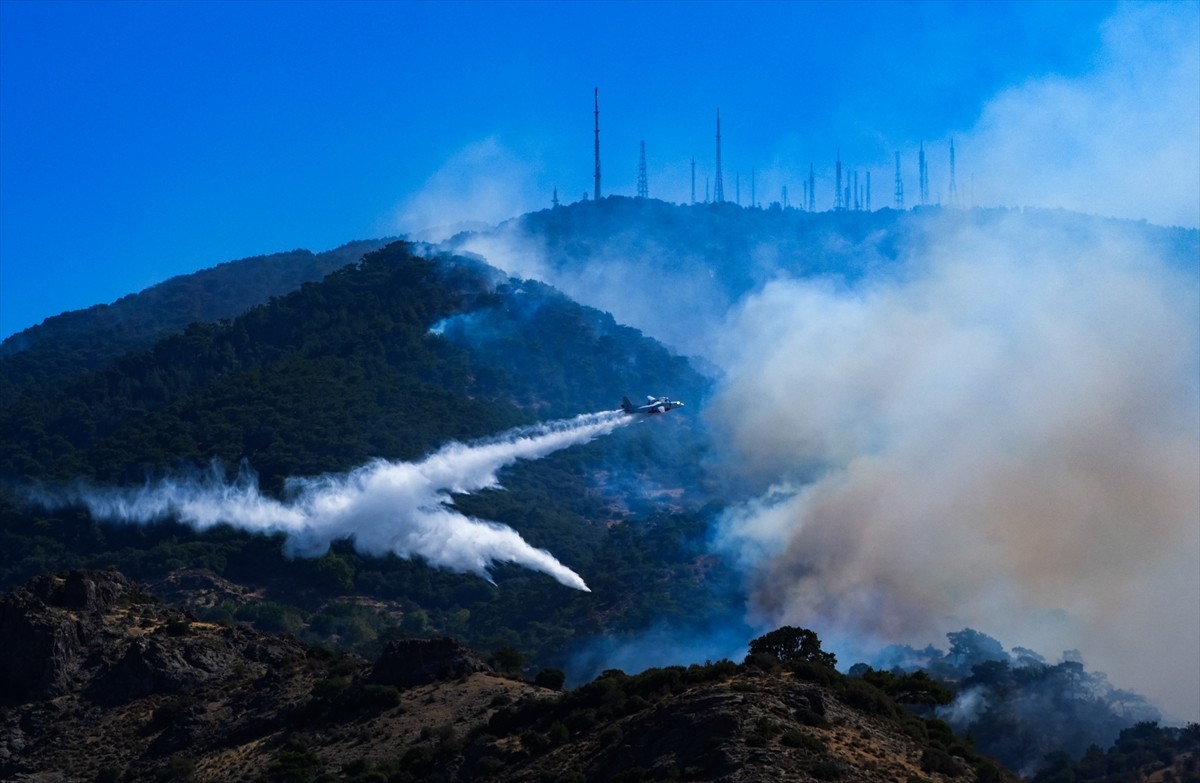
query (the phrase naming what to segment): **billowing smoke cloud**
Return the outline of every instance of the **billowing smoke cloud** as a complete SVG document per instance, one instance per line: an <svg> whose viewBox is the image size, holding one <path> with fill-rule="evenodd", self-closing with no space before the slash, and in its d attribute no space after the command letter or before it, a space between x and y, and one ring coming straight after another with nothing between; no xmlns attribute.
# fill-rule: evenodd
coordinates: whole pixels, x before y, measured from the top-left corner
<svg viewBox="0 0 1200 783"><path fill-rule="evenodd" d="M1057 207L1108 215L1147 219L1160 225L1200 226L1200 49L1200 3L1172 3L1121 3L1102 27L1103 45L1090 72L1071 77L1049 75L1012 87L991 99L973 129L958 137L958 192L976 203ZM945 192L949 176L937 182L938 191Z"/></svg>
<svg viewBox="0 0 1200 783"><path fill-rule="evenodd" d="M333 540L350 539L360 553L374 555L392 553L405 558L419 557L432 566L489 577L489 569L495 562L509 562L547 574L568 587L588 591L583 579L544 550L532 547L508 526L463 516L450 506L451 494L498 487L497 470L518 460L538 459L555 451L605 435L631 420L618 410L509 430L495 438L467 444L452 442L418 463L374 461L341 475L289 479L283 501L261 495L253 475L245 471L233 484L214 474L205 479L155 481L138 489L88 488L39 493L38 500L48 506L84 504L95 518L110 521L144 523L171 518L201 530L223 523L253 532L286 534L287 553L311 558L325 553Z"/></svg>
<svg viewBox="0 0 1200 783"><path fill-rule="evenodd" d="M878 272L853 289L817 280L777 280L743 301L732 315L717 359L729 374L707 413L728 453L724 464L758 497L730 510L721 521L716 544L747 567L753 617L764 625L795 624L817 628L846 648L883 640L923 644L956 627L971 626L1038 649L1081 648L1099 669L1155 698L1167 713L1194 719L1200 699L1195 675L1200 646L1200 286L1194 260L1141 243L1131 225L1015 215L981 230L952 217L930 232L925 250L887 275Z"/></svg>

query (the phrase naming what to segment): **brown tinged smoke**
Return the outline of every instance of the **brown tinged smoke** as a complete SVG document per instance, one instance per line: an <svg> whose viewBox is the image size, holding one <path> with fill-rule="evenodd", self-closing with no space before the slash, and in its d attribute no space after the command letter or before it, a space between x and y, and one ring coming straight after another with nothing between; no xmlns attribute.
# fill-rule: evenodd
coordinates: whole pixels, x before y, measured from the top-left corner
<svg viewBox="0 0 1200 783"><path fill-rule="evenodd" d="M1181 270L1119 223L1059 224L1014 218L983 230L937 226L898 275L870 277L853 291L814 280L777 280L743 301L731 315L717 360L729 373L707 416L743 481L762 495L727 512L718 534L719 545L738 554L748 570L752 614L767 625L802 624L849 645L894 642L924 644L963 626L977 627L1017 644L1050 651L1077 648L1120 685L1145 691L1170 715L1195 720L1200 700L1195 676L1200 644L1200 291L1195 266Z"/></svg>

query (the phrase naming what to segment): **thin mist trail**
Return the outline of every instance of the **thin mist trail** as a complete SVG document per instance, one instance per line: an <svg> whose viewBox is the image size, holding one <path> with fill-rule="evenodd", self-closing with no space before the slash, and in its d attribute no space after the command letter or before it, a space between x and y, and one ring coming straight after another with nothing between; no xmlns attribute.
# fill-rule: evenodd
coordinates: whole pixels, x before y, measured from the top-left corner
<svg viewBox="0 0 1200 783"><path fill-rule="evenodd" d="M350 539L359 553L370 555L394 554L405 558L420 557L430 565L455 571L474 573L490 581L489 569L497 562L511 562L549 575L568 587L588 591L585 581L546 551L532 547L512 528L498 523L466 517L451 507L451 494L500 487L496 472L518 460L537 460L556 451L606 435L634 420L619 410L603 411L511 429L498 435L468 443L450 442L418 462L374 460L345 473L287 479L282 500L263 495L253 471L243 470L233 482L216 471L202 477L156 480L138 488L103 488L84 485L34 492L34 500L45 507L84 506L97 521L144 524L173 518L200 531L221 523L252 532L286 534L285 553L312 558L324 554L333 540Z"/></svg>

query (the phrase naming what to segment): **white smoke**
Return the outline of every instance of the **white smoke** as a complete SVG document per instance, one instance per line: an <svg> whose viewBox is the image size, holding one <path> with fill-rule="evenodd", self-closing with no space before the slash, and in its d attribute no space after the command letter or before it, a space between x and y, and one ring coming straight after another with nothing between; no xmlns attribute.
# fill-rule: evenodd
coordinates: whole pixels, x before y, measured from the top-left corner
<svg viewBox="0 0 1200 783"><path fill-rule="evenodd" d="M706 413L727 456L725 463L759 498L729 510L721 524L717 543L747 566L753 617L767 625L804 624L833 639L922 644L965 625L1038 649L1083 648L1099 668L1152 697L1168 711L1194 720L1198 696L1195 675L1200 646L1200 283L1195 266L1148 243L1128 224L1016 215L981 228L958 228L952 218L929 234L928 246L889 275L877 273L852 290L815 280L777 280L745 300L729 319L718 359L729 374Z"/></svg>
<svg viewBox="0 0 1200 783"><path fill-rule="evenodd" d="M991 98L972 130L958 136L960 202L1055 207L1115 216L1146 219L1159 225L1200 226L1200 25L1200 3L1119 3L1101 29L1103 42L1090 72L1071 77L1051 74L1016 85Z"/></svg>
<svg viewBox="0 0 1200 783"><path fill-rule="evenodd" d="M324 554L334 540L352 539L358 552L370 555L392 553L404 558L420 557L430 565L489 578L489 570L496 562L509 562L548 574L567 587L589 591L583 579L547 552L530 546L514 529L501 524L466 517L451 508L451 494L498 487L497 471L518 460L532 460L606 434L632 420L620 411L608 411L511 430L491 439L467 444L452 442L419 462L372 461L345 474L287 480L283 501L262 495L253 476L245 472L232 484L215 474L203 479L159 480L137 489L79 487L68 491L40 492L36 500L48 506L83 504L97 520L142 523L174 518L200 531L222 523L254 533L285 533L287 553L311 558Z"/></svg>
<svg viewBox="0 0 1200 783"><path fill-rule="evenodd" d="M388 231L400 230L424 241L438 241L464 230L481 228L534 209L541 201L531 194L541 193L536 181L536 168L527 158L509 149L495 136L465 146L432 174L416 193L399 206L392 222L382 228Z"/></svg>

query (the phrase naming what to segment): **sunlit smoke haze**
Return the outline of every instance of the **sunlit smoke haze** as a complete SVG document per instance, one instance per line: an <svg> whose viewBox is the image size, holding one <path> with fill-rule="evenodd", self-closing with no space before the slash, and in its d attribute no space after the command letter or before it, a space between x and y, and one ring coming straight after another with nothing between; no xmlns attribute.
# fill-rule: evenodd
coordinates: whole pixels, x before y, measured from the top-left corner
<svg viewBox="0 0 1200 783"><path fill-rule="evenodd" d="M852 646L897 641L921 645L966 625L1039 650L1077 648L1118 683L1150 694L1169 714L1194 719L1200 702L1194 670L1200 650L1200 291L1196 267L1179 268L1124 225L1014 216L980 230L951 220L929 232L926 248L889 274L877 273L853 288L820 280L775 280L732 311L716 356L728 376L706 413L726 456L723 467L757 497L731 509L721 521L715 543L747 568L752 622L805 625Z"/></svg>
<svg viewBox="0 0 1200 783"><path fill-rule="evenodd" d="M463 252L474 253L513 275L545 281L575 300L610 313L620 323L644 330L656 340L684 355L705 357L720 324L711 315L724 312L733 304L715 272L703 258L679 261L675 269L666 269L661 259L679 256L678 249L656 247L652 236L632 244L627 241L613 241L612 252L589 258L586 263L559 266L549 263L544 243L537 236L525 232L515 222L499 227L497 231L476 234L465 239L460 247Z"/></svg>
<svg viewBox="0 0 1200 783"><path fill-rule="evenodd" d="M620 411L608 411L511 430L491 439L469 443L450 443L419 462L373 461L344 474L288 479L282 501L260 493L254 473L244 469L236 481L227 482L218 471L201 478L157 480L137 489L79 487L35 492L35 499L46 506L83 505L99 520L144 524L171 517L200 531L224 523L249 532L286 534L285 551L290 555L313 557L326 553L332 541L350 539L359 553L378 556L390 553L406 558L418 557L433 566L489 578L489 570L496 562L509 562L547 574L568 587L588 591L583 579L544 550L532 547L512 528L493 522L469 518L451 508L451 493L466 493L499 486L496 472L518 460L533 460L609 433L631 420Z"/></svg>
<svg viewBox="0 0 1200 783"><path fill-rule="evenodd" d="M1200 3L1121 3L1103 26L1103 46L1090 73L1074 77L1050 75L1011 87L990 100L974 128L956 138L958 157L957 186L962 204L1057 207L1098 214L1145 219L1160 225L1200 227L1200 21ZM936 177L936 188L948 199L948 169ZM946 139L936 145L939 163L945 158Z"/></svg>
<svg viewBox="0 0 1200 783"><path fill-rule="evenodd" d="M393 220L383 230L408 232L417 240L438 241L463 230L494 224L531 210L542 203L540 188L535 182L536 164L507 148L498 138L490 137L469 145L453 155L410 197L399 207Z"/></svg>

